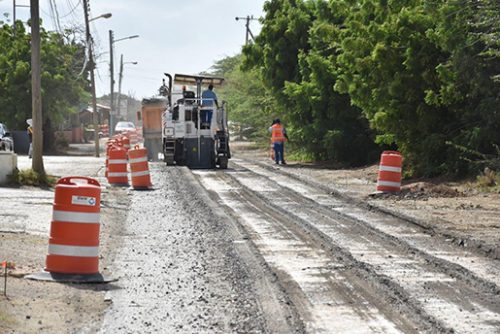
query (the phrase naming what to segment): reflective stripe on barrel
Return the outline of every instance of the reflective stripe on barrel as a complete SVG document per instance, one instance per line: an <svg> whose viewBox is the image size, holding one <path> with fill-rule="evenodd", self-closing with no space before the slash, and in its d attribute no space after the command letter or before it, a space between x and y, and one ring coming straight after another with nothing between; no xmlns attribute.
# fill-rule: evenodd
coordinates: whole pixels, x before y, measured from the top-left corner
<svg viewBox="0 0 500 334"><path fill-rule="evenodd" d="M99 247L76 246L72 246L53 244L49 244L48 253L51 255L69 256L82 257L98 257L99 253Z"/></svg>
<svg viewBox="0 0 500 334"><path fill-rule="evenodd" d="M108 164L127 164L128 161L125 159L109 159L108 162Z"/></svg>
<svg viewBox="0 0 500 334"><path fill-rule="evenodd" d="M150 172L148 171L143 171L139 172L132 172L131 175L132 177L141 176L150 175Z"/></svg>
<svg viewBox="0 0 500 334"><path fill-rule="evenodd" d="M127 177L128 175L128 173L126 172L108 172L108 178L116 178ZM112 181L108 181L111 183L118 183L120 182Z"/></svg>
<svg viewBox="0 0 500 334"><path fill-rule="evenodd" d="M100 213L89 213L69 211L61 211L53 210L53 221L58 221L78 223L83 223L88 224L99 223L100 219Z"/></svg>
<svg viewBox="0 0 500 334"><path fill-rule="evenodd" d="M381 165L380 167L379 165L379 170L382 171L386 171L400 173L402 172L402 168L401 167L385 166Z"/></svg>
<svg viewBox="0 0 500 334"><path fill-rule="evenodd" d="M147 157L143 157L141 158L137 158L129 159L129 163L131 164L135 163L146 162L148 161Z"/></svg>
<svg viewBox="0 0 500 334"><path fill-rule="evenodd" d="M382 186L395 187L400 187L401 183L401 182L382 181L378 181L377 184L378 185Z"/></svg>

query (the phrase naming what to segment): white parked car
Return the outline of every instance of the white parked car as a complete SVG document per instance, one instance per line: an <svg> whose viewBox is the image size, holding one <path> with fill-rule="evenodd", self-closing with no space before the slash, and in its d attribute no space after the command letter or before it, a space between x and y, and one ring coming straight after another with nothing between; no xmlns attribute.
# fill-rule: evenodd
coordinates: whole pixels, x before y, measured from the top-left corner
<svg viewBox="0 0 500 334"><path fill-rule="evenodd" d="M135 126L132 122L125 121L121 121L116 124L114 132L116 134L129 131L134 132L136 131L136 127Z"/></svg>

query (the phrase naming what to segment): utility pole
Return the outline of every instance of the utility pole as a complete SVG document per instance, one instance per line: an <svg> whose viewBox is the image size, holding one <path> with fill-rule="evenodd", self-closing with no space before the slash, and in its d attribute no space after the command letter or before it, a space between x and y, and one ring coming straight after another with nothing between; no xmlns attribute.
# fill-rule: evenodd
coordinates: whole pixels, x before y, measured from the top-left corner
<svg viewBox="0 0 500 334"><path fill-rule="evenodd" d="M31 8L30 7L31 17L31 61L32 95L32 108L33 132L33 148L32 169L40 175L44 175L45 173L43 161L43 145L42 122L41 86L41 73L40 50L40 28L39 5L39 0L30 0Z"/></svg>
<svg viewBox="0 0 500 334"><path fill-rule="evenodd" d="M95 77L94 72L95 64L93 58L93 47L92 38L90 33L89 20L89 7L88 0L83 0L84 12L85 23L86 29L86 39L88 51L88 58L90 70L91 84L92 97L93 119L94 136L95 146L95 156L98 157L100 156L100 145L99 141L98 120L98 112L96 98L95 81Z"/></svg>
<svg viewBox="0 0 500 334"><path fill-rule="evenodd" d="M248 45L249 41L249 37L251 37L253 42L255 40L254 36L250 29L250 21L255 20L259 20L255 18L252 16L254 15L250 16L247 15L246 17L236 17L235 20L237 21L241 19L244 20L246 20L246 34L245 45Z"/></svg>
<svg viewBox="0 0 500 334"><path fill-rule="evenodd" d="M115 42L117 42L129 39L138 38L140 35L134 35L122 38L115 40L114 35L112 30L109 30L110 50L110 107L110 122L109 126L110 132L110 136L114 134L115 118L116 118L114 104L114 68L113 47Z"/></svg>
<svg viewBox="0 0 500 334"><path fill-rule="evenodd" d="M114 132L114 128L115 124L114 123L115 119L114 110L114 66L113 53L114 35L112 30L109 30L110 53L110 114L109 125L110 137Z"/></svg>
<svg viewBox="0 0 500 334"><path fill-rule="evenodd" d="M13 0L13 21L12 25L13 29L13 34L15 38L16 32L16 24L15 26L16 18L16 8L19 7L23 7L28 8L31 6L25 5L18 5L16 4L16 0Z"/></svg>
<svg viewBox="0 0 500 334"><path fill-rule="evenodd" d="M138 63L136 62L123 62L123 54L121 54L120 61L119 81L118 85L119 85L118 91L117 104L117 109L118 115L121 115L121 91L123 75L124 64L131 64L135 65ZM127 112L128 110L128 102L127 104Z"/></svg>
<svg viewBox="0 0 500 334"><path fill-rule="evenodd" d="M121 88L122 84L123 68L123 54L121 54L120 59L119 81L118 86L119 86L118 88L117 107L117 116L121 116Z"/></svg>

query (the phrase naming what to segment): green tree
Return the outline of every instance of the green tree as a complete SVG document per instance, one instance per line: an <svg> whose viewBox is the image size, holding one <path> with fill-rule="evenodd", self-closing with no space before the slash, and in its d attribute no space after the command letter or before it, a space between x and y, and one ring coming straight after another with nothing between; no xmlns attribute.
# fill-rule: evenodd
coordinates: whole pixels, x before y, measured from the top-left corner
<svg viewBox="0 0 500 334"><path fill-rule="evenodd" d="M89 85L84 74L84 46L78 41L78 37L71 31L66 31L63 35L41 29L41 59L42 101L44 137L44 150L51 151L55 142L54 137L54 132L57 126L70 114L76 112L79 104L84 98L88 98ZM0 118L5 119L9 127L21 129L26 127L25 120L31 117L31 93L30 36L21 22L17 20L15 37L11 26L3 25L0 29L0 102Z"/></svg>
<svg viewBox="0 0 500 334"><path fill-rule="evenodd" d="M460 155L464 151L459 147L466 147L468 151L479 152L486 154L495 154L500 138L500 5L498 1L487 0L479 2L468 0L455 0L439 7L437 25L427 32L427 36L441 50L448 55L436 68L439 80L437 89L426 91L426 102L435 107L446 108L452 112L453 116L452 121L453 127L447 140L455 148L454 153ZM448 160L447 165L456 170L461 170L474 165L465 164L463 159L457 162Z"/></svg>
<svg viewBox="0 0 500 334"><path fill-rule="evenodd" d="M397 1L376 1L372 0L354 1L337 1L339 7L350 8L345 21L345 28L340 36L341 46L339 57L339 79L335 87L337 91L349 94L354 104L360 107L372 126L379 133L378 142L383 143L396 142L405 155L407 164L415 174L433 175L446 173L459 174L465 172L467 165L460 159L461 152L446 143L460 144L473 149L480 148L492 150L491 141L498 142L498 120L498 88L493 79L495 71L490 67L498 67L498 57L491 58L487 67L481 58L481 52L488 50L488 46L472 32L478 13L473 5L463 7L464 1L439 2L419 0Z"/></svg>
<svg viewBox="0 0 500 334"><path fill-rule="evenodd" d="M299 55L298 68L300 75L300 82L286 82L284 92L289 101L292 113L289 117L292 121L294 132L299 134L300 144L303 150L312 153L314 158L325 159L356 165L361 165L373 160L378 153L373 141L373 135L366 120L363 116L360 109L351 105L350 97L346 94L335 92L333 88L337 80L337 56L339 47L338 40L343 17L336 7L330 3L322 1L310 1L312 6L308 8L314 9L315 19L308 32L309 51L303 50Z"/></svg>
<svg viewBox="0 0 500 334"><path fill-rule="evenodd" d="M338 45L337 41L341 19L329 3L322 1L302 1L274 0L266 2L264 9L266 13L261 33L256 39L255 44L244 48L245 60L245 69L259 70L265 83L281 107L276 111L284 115L294 144L304 155L317 159L329 159L344 163L359 165L372 160L375 147L370 129L359 108L353 107L347 94L335 92L333 88L337 79L336 61Z"/></svg>

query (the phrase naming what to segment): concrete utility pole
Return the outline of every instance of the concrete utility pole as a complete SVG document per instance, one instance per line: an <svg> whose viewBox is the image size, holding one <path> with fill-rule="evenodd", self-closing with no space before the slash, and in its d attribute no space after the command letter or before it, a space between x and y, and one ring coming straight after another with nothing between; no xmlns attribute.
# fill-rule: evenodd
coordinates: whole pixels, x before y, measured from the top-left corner
<svg viewBox="0 0 500 334"><path fill-rule="evenodd" d="M41 86L41 74L40 51L40 28L39 5L39 0L30 0L31 8L31 50L32 94L32 108L33 134L33 148L32 169L40 175L44 175L45 173L43 161L43 145L42 122Z"/></svg>
<svg viewBox="0 0 500 334"><path fill-rule="evenodd" d="M96 98L95 83L95 79L94 70L95 66L93 58L93 51L92 38L90 33L89 20L89 7L88 0L83 0L84 12L85 23L86 29L86 40L88 51L88 60L90 69L91 85L92 97L93 119L94 136L95 146L95 156L99 157L100 155L98 123L98 112Z"/></svg>
<svg viewBox="0 0 500 334"><path fill-rule="evenodd" d="M109 29L110 52L110 115L109 126L110 136L114 134L115 121L116 115L115 116L114 99L114 68L113 47L116 42L128 39L131 39L139 37L139 35L135 35L115 40L113 31Z"/></svg>
<svg viewBox="0 0 500 334"><path fill-rule="evenodd" d="M114 132L114 117L115 119L114 110L114 62L113 49L114 39L114 35L112 30L109 30L110 55L110 104L109 127L109 135L111 136Z"/></svg>
<svg viewBox="0 0 500 334"><path fill-rule="evenodd" d="M120 59L119 81L118 86L119 86L118 88L117 107L117 116L120 117L121 115L121 90L123 71L123 54L121 54Z"/></svg>
<svg viewBox="0 0 500 334"><path fill-rule="evenodd" d="M119 85L118 91L117 104L117 112L120 117L121 115L121 89L122 85L123 73L124 64L132 64L136 65L138 63L136 62L123 62L123 54L121 54L120 61L119 81L118 85Z"/></svg>
<svg viewBox="0 0 500 334"><path fill-rule="evenodd" d="M251 37L253 42L255 40L254 36L250 29L250 21L255 20L259 20L255 18L254 19L253 14L252 16L242 17L236 17L235 20L237 21L241 19L244 20L246 20L246 34L245 45L248 45L249 41L249 37Z"/></svg>

